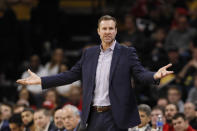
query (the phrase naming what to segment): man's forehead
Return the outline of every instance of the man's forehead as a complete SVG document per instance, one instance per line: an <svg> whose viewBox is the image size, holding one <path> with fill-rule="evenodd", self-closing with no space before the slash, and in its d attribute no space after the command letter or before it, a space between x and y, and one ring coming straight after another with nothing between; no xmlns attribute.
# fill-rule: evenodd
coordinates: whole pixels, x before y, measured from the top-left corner
<svg viewBox="0 0 197 131"><path fill-rule="evenodd" d="M112 20L102 20L99 25L100 26L110 25L114 25L115 27L115 22Z"/></svg>

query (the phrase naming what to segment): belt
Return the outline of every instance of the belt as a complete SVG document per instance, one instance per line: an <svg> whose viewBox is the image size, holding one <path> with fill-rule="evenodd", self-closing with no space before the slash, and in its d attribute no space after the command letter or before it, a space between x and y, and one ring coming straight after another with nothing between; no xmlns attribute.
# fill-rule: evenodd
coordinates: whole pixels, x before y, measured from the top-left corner
<svg viewBox="0 0 197 131"><path fill-rule="evenodd" d="M103 112L109 111L111 108L111 106L92 106L92 109L95 111L100 113Z"/></svg>

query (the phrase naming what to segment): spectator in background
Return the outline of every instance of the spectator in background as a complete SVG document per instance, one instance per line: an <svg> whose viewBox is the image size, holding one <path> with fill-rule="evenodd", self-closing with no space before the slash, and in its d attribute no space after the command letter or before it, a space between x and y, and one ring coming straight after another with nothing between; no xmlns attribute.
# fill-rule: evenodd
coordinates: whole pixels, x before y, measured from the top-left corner
<svg viewBox="0 0 197 131"><path fill-rule="evenodd" d="M188 11L184 8L181 8L179 7L175 9L173 19L171 25L171 29L176 29L178 25L178 23L179 17L183 16L187 16L188 15Z"/></svg>
<svg viewBox="0 0 197 131"><path fill-rule="evenodd" d="M2 120L2 113L0 108L0 131L10 131L9 125L8 121Z"/></svg>
<svg viewBox="0 0 197 131"><path fill-rule="evenodd" d="M40 60L39 56L35 54L36 55L33 55L30 57L29 64L28 68L32 70L34 70L34 71L38 76L42 76L44 75L43 72L43 66L40 64ZM30 85L26 86L26 87L30 93L35 94L35 95L40 93L41 91L41 86L39 85ZM29 76L28 72L26 71L22 74L21 78L25 78ZM17 88L19 88L20 91L22 87L21 85Z"/></svg>
<svg viewBox="0 0 197 131"><path fill-rule="evenodd" d="M64 131L64 126L62 117L63 115L63 110L61 109L59 109L55 111L54 116L54 122L56 129L53 131Z"/></svg>
<svg viewBox="0 0 197 131"><path fill-rule="evenodd" d="M186 16L180 16L178 19L178 24L177 28L170 31L166 39L165 48L167 51L170 47L174 46L172 47L177 47L179 49L179 53L182 55L184 55L184 54L189 48L189 44L190 42L193 38L196 32L197 31L193 28L190 28L188 24L188 21Z"/></svg>
<svg viewBox="0 0 197 131"><path fill-rule="evenodd" d="M178 106L180 112L184 112L184 103L181 99L181 96L182 94L179 88L175 85L169 85L168 91L167 92L167 96L169 103L172 103Z"/></svg>
<svg viewBox="0 0 197 131"><path fill-rule="evenodd" d="M56 89L50 89L48 90L47 90L44 97L44 101L42 106L47 109L53 111L60 106L59 103L59 97L56 91L54 90Z"/></svg>
<svg viewBox="0 0 197 131"><path fill-rule="evenodd" d="M25 108L23 112L21 114L22 121L24 125L24 131L35 131L35 126L33 121L34 111L30 108Z"/></svg>
<svg viewBox="0 0 197 131"><path fill-rule="evenodd" d="M162 97L158 99L157 102L157 106L158 106L165 108L168 104L168 100L164 97Z"/></svg>
<svg viewBox="0 0 197 131"><path fill-rule="evenodd" d="M61 63L62 65L63 59L64 54L63 49L59 48L58 48L54 50L51 57L51 61L46 64L43 71L44 71L44 76L53 75L57 74L59 70Z"/></svg>
<svg viewBox="0 0 197 131"><path fill-rule="evenodd" d="M22 123L21 119L20 114L15 114L12 116L11 117L9 120L9 125L10 131L23 131Z"/></svg>
<svg viewBox="0 0 197 131"><path fill-rule="evenodd" d="M194 87L192 87L189 91L187 99L187 101L194 103L197 103L197 72L195 72L194 77Z"/></svg>
<svg viewBox="0 0 197 131"><path fill-rule="evenodd" d="M173 70L175 75L177 75L181 70L186 62L187 61L183 61L185 60L180 56L179 51L180 50L176 47L170 47L167 51L168 59L168 63L172 63L172 67L171 65L170 70Z"/></svg>
<svg viewBox="0 0 197 131"><path fill-rule="evenodd" d="M164 109L164 108L157 106L155 108L154 106L151 112L151 119L152 129L157 129L157 124L159 114L161 116L162 116L163 123L165 123Z"/></svg>
<svg viewBox="0 0 197 131"><path fill-rule="evenodd" d="M41 86L39 85L28 85L26 86L25 86L30 93L31 93L32 97L32 101L34 101L37 107L41 107L41 103L42 97L40 93L42 92ZM28 68L35 71L35 73L39 76L44 76L44 71L43 71L44 69L42 65L41 66L40 62L41 64L40 59L38 55L32 55L30 58L29 62L29 66ZM23 73L21 78L25 78L25 77L29 76L28 72L26 71ZM20 91L22 88L22 87L20 84L18 88ZM31 102L26 100L25 99L26 103L31 104L28 102Z"/></svg>
<svg viewBox="0 0 197 131"><path fill-rule="evenodd" d="M67 105L63 107L63 112L62 117L64 125L65 130L63 131L77 131L77 130L79 126L80 118L80 114L78 109L74 106L70 105Z"/></svg>
<svg viewBox="0 0 197 131"><path fill-rule="evenodd" d="M183 67L186 62L187 61L183 61L185 60L180 56L179 51L177 47L170 47L167 51L168 60L167 63L172 63L172 65L169 69L174 71L174 74L172 74L163 78L162 80L161 78L160 87L163 87L170 84L175 83L176 77L177 74L181 71Z"/></svg>
<svg viewBox="0 0 197 131"><path fill-rule="evenodd" d="M166 122L163 127L163 131L174 131L174 129L172 123L172 118L173 118L175 114L179 112L178 106L177 106L174 104L168 104L165 108L165 114Z"/></svg>
<svg viewBox="0 0 197 131"><path fill-rule="evenodd" d="M134 17L130 15L126 15L124 18L124 23L125 29L124 31L120 33L120 42L127 46L131 46L135 47L137 51L139 56L141 57L142 56L144 57L143 53L145 53L144 50L145 49L147 50L149 46L145 44L146 40L146 39L144 35L139 31L138 30L136 27L136 21Z"/></svg>
<svg viewBox="0 0 197 131"><path fill-rule="evenodd" d="M82 91L80 86L72 86L69 91L68 96L68 102L64 104L66 105L69 104L76 106L78 109L79 110L81 111L82 109Z"/></svg>
<svg viewBox="0 0 197 131"><path fill-rule="evenodd" d="M163 49L166 37L166 33L167 33L165 29L163 28L157 28L151 35L150 45L152 49L151 50L150 57L151 55L151 62L148 63L148 67L151 69L160 69L158 68L166 64L168 60L166 52L164 48Z"/></svg>
<svg viewBox="0 0 197 131"><path fill-rule="evenodd" d="M36 130L34 131L49 131L54 129L54 125L52 124L50 120L51 116L51 114L45 109L38 109L40 110L36 110L34 114L34 123L36 126Z"/></svg>
<svg viewBox="0 0 197 131"><path fill-rule="evenodd" d="M133 128L129 129L129 131L139 131L137 130L142 131L151 131L151 128L149 124L150 120L151 113L151 109L148 105L144 104L142 104L138 106L139 113L141 122L141 124Z"/></svg>
<svg viewBox="0 0 197 131"><path fill-rule="evenodd" d="M191 125L191 127L197 130L197 118L195 110L195 105L191 102L186 102L184 105L184 113L186 118L189 122L189 125Z"/></svg>
<svg viewBox="0 0 197 131"><path fill-rule="evenodd" d="M175 131L197 131L194 129L189 125L187 120L186 119L184 114L182 113L179 113L175 114L176 115L172 118L172 122L174 130Z"/></svg>
<svg viewBox="0 0 197 131"><path fill-rule="evenodd" d="M80 81L76 81L76 82L71 83L73 84L65 85L57 87L56 88L57 93L64 98L68 97L70 88L73 86L81 86L81 85ZM63 64L61 64L59 69L59 73L67 71L68 69L67 65Z"/></svg>
<svg viewBox="0 0 197 131"><path fill-rule="evenodd" d="M195 42L191 48L192 48L191 52L192 50L192 57L190 61L186 64L180 72L177 77L177 82L179 83L186 88L187 87L189 87L193 85L193 77L195 73L197 70L197 49L196 44ZM197 42L196 40L193 41Z"/></svg>
<svg viewBox="0 0 197 131"><path fill-rule="evenodd" d="M13 113L13 109L11 104L7 103L2 103L0 106L1 116L1 120L7 120L5 121L9 120Z"/></svg>
<svg viewBox="0 0 197 131"><path fill-rule="evenodd" d="M29 92L25 86L23 86L21 90L19 92L19 97L17 102L15 103L18 105L25 105L26 107L30 107L29 106L33 108L34 110L36 108L36 104L33 98L31 93Z"/></svg>

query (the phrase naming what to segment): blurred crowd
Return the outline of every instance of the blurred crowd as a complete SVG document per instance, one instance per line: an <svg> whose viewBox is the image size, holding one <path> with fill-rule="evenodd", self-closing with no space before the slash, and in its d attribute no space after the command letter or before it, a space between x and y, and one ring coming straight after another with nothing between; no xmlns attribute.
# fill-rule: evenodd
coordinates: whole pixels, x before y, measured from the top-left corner
<svg viewBox="0 0 197 131"><path fill-rule="evenodd" d="M106 9L113 1L106 2L105 9L96 13L84 14L70 14L64 11L62 2L67 0L46 0L0 0L0 57L1 61L0 68L0 131L57 131L68 131L77 129L80 118L80 112L82 108L82 98L83 88L80 81L67 85L53 88L49 90L42 90L41 85L26 86L18 85L14 82L19 78L25 78L29 75L26 69L29 69L40 76L54 75L70 69L80 57L84 49L96 45L100 44L99 38L96 34L97 20L102 14L109 14L115 16L118 21L118 32L116 40L123 45L135 47L138 55L143 66L147 69L154 71L167 64L172 62L172 67L168 70L173 70L174 74L168 76L162 79L159 86L151 85L142 85L134 78L130 78L136 93L136 98L139 105L139 112L142 123L138 126L128 130L133 131L147 131L157 129L158 115L162 117L163 131L189 131L193 129L197 129L197 0L135 0L131 2L124 0L127 4L127 8L123 10L117 5L124 7L123 1L114 1L114 12Z"/></svg>

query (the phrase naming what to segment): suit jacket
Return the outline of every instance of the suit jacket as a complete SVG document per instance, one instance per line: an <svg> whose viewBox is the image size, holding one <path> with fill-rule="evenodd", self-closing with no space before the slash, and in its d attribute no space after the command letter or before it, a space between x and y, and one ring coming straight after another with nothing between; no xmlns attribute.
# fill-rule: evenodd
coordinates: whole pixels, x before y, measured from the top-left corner
<svg viewBox="0 0 197 131"><path fill-rule="evenodd" d="M136 50L131 47L127 47L123 46L116 42L112 58L109 81L109 96L112 109L112 113L114 120L118 127L124 129L138 125L140 123L139 112L138 114L137 104L135 99L134 92L131 86L131 76L135 77L142 82L147 84L154 83L153 74L155 73L146 70L143 68L136 54ZM89 113L92 100L93 100L95 84L95 80L97 65L100 52L100 46L96 46L86 49L83 54L81 58L70 70L54 76L44 77L41 78L42 84L42 88L45 89L52 87L68 84L80 79L82 80L83 96L82 114L81 117L83 124L87 123Z"/></svg>
<svg viewBox="0 0 197 131"><path fill-rule="evenodd" d="M1 127L0 130L1 131L10 131L9 124L10 123L6 120L3 120L5 121L1 121L3 122Z"/></svg>

